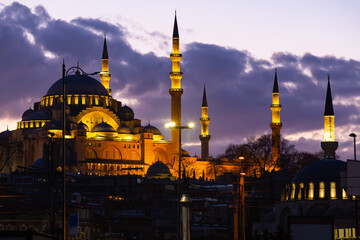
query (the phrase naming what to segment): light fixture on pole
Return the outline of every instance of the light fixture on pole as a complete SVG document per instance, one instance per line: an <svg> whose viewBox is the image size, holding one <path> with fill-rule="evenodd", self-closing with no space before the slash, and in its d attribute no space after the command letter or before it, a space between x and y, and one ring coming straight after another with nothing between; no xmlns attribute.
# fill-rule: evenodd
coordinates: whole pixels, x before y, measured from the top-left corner
<svg viewBox="0 0 360 240"><path fill-rule="evenodd" d="M82 75L95 75L100 73L101 72L96 72L89 74L82 70L79 66L75 66L71 67L66 70L64 61L63 59L62 69L63 97L62 101L63 103L62 124L62 173L63 191L62 190L63 197L63 205L62 203L63 211L63 221L62 225L63 229L63 240L66 240L67 236L66 221L66 174L65 170L66 164L65 165L66 159L66 145L65 141L66 129L66 113L67 91L67 78L70 71L76 69L76 74L80 74L80 70Z"/></svg>
<svg viewBox="0 0 360 240"><path fill-rule="evenodd" d="M355 213L356 217L356 223L355 234L357 240L358 238L358 200L356 195L355 198L355 207L356 215ZM349 136L352 137L353 137L354 141L354 159L356 162L356 136L358 136L354 133L350 133Z"/></svg>
<svg viewBox="0 0 360 240"><path fill-rule="evenodd" d="M191 122L188 125L184 126L176 126L175 122L165 123L165 128L176 129L178 129L179 133L179 156L178 179L178 239L181 240L181 206L180 202L181 198L181 161L182 157L181 140L181 130L184 129L189 129L194 128L195 124Z"/></svg>
<svg viewBox="0 0 360 240"><path fill-rule="evenodd" d="M241 170L240 175L240 189L241 201L240 199L241 207L240 215L241 225L241 229L240 240L245 240L245 193L244 178L246 174L245 175L244 167L244 163L245 157L241 156L238 158L240 161Z"/></svg>

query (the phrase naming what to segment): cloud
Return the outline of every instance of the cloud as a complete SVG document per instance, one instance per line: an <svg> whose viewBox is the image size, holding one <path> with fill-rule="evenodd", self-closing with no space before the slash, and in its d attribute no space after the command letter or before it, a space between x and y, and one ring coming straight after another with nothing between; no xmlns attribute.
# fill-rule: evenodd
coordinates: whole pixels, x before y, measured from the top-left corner
<svg viewBox="0 0 360 240"><path fill-rule="evenodd" d="M339 150L340 155L347 156L351 139L347 140L348 131L358 132L359 101L358 97L360 72L360 61L332 56L316 56L309 53L300 56L287 52L277 52L269 59L257 59L248 52L217 45L192 42L182 50L181 68L184 74L182 81L184 92L182 96L182 122L197 121L197 128L184 132L184 140L190 153L201 153L197 143L200 129L198 120L201 114L202 89L205 83L208 98L211 136L210 149L213 156L221 153L229 143L240 144L248 137L270 132L271 113L270 108L274 75L274 68L278 66L278 76L282 108L281 117L283 124L282 133L284 137L289 136L299 149L317 152L320 145L317 132L323 127L323 116L327 79L327 74L330 74L336 119L336 125L340 130L337 135L344 143L344 148ZM129 39L140 33L133 34L125 21L112 23L90 18L78 18L68 21L52 18L43 7L39 6L32 10L18 2L0 9L0 70L2 74L0 78L0 128L5 131L4 120L20 119L23 112L35 101L39 101L53 83L61 77L61 65L64 58L67 67L76 65L77 60L86 72L100 71L103 39L103 33L107 34L110 63L111 80L110 85L113 91L113 96L125 102L133 108L136 118L142 119L144 125L149 120L160 129L168 140L171 132L161 126L170 118L170 96L168 92L171 82L169 75L171 64L169 57L159 56L151 52L143 53L135 50L129 43ZM148 43L154 39L159 40L159 48L167 48L170 53L171 35L166 39L162 33L146 33ZM316 140L307 137L317 135Z"/></svg>

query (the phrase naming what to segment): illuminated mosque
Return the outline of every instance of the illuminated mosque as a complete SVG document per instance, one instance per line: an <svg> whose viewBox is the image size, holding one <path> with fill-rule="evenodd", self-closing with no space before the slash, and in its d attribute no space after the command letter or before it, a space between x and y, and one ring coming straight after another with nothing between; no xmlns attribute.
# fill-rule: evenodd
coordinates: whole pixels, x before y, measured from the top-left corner
<svg viewBox="0 0 360 240"><path fill-rule="evenodd" d="M66 143L66 161L69 171L100 175L113 175L136 174L144 176L151 165L157 163L150 171L156 174L156 170L168 172L162 167L155 168L161 163L168 167L172 176L177 176L178 172L179 148L179 130L175 128L171 129L171 141L165 140L159 129L149 124L143 126L141 120L135 118L133 110L112 97L109 84L111 77L109 70L109 58L106 40L105 36L102 57L102 70L100 74L101 82L81 72L78 68L75 74L67 76L66 129L65 133ZM7 156L10 165L9 170L14 170L18 166L29 167L48 163L50 154L54 163L59 164L61 155L63 92L63 80L59 79L49 89L39 102L35 102L33 109L26 110L17 124L17 129L13 131L6 131L0 134L1 139L11 138L10 144L12 149L2 154ZM184 175L198 178L203 177L208 165L209 153L209 121L205 86L200 119L201 127L201 133L199 137L201 142L201 157L191 157L186 151L182 149L182 159L185 170ZM181 96L183 92L181 86L182 72L180 72L180 61L182 57L179 47L179 36L176 15L175 17L172 40L173 46L170 56L172 63L172 69L170 73L171 85L169 92L171 96L171 120L177 126L181 126ZM210 175L205 177L211 179Z"/></svg>

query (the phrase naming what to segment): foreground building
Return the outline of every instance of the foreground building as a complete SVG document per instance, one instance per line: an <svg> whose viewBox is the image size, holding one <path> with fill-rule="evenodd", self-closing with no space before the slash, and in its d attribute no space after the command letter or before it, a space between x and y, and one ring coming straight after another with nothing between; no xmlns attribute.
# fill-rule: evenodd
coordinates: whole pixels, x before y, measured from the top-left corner
<svg viewBox="0 0 360 240"><path fill-rule="evenodd" d="M114 175L135 174L144 176L148 168L157 161L161 161L168 166L172 175L176 177L178 173L179 149L179 129L171 129L171 141L165 140L159 129L149 124L143 125L141 120L135 118L133 110L112 97L109 83L111 79L111 75L109 71L109 59L106 36L104 40L102 59L102 70L100 74L101 82L86 74L78 67L73 75L67 76L66 123L66 163L69 171L100 175ZM61 152L63 100L63 80L59 79L49 89L39 102L35 102L33 109L26 110L17 124L17 129L13 131L6 131L0 134L3 148L0 156L10 172L18 166L30 167L37 161L44 161L48 164L50 159L54 165L59 166L59 156ZM181 126L181 96L183 92L181 85L182 72L180 72L180 61L182 56L180 53L177 21L175 17L173 36L173 50L170 56L172 63L172 72L170 73L171 85L169 92L171 96L171 119L177 126ZM185 168L185 175L201 177L207 168L208 144L202 148L206 148L205 161L201 161L196 157L190 157L186 151L181 150ZM207 128L205 138L210 139Z"/></svg>

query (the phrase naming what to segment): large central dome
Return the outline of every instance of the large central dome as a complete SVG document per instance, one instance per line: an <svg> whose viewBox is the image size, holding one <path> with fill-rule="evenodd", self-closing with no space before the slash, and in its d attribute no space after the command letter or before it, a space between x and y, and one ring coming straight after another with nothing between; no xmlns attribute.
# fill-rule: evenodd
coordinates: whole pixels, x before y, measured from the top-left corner
<svg viewBox="0 0 360 240"><path fill-rule="evenodd" d="M108 92L105 88L100 82L93 78L89 76L85 75L75 74L76 75L71 75L67 77L67 94L77 94L94 95L98 95L109 96ZM46 94L46 96L57 95L62 95L63 91L63 82L62 78L61 78L52 85L49 89Z"/></svg>

